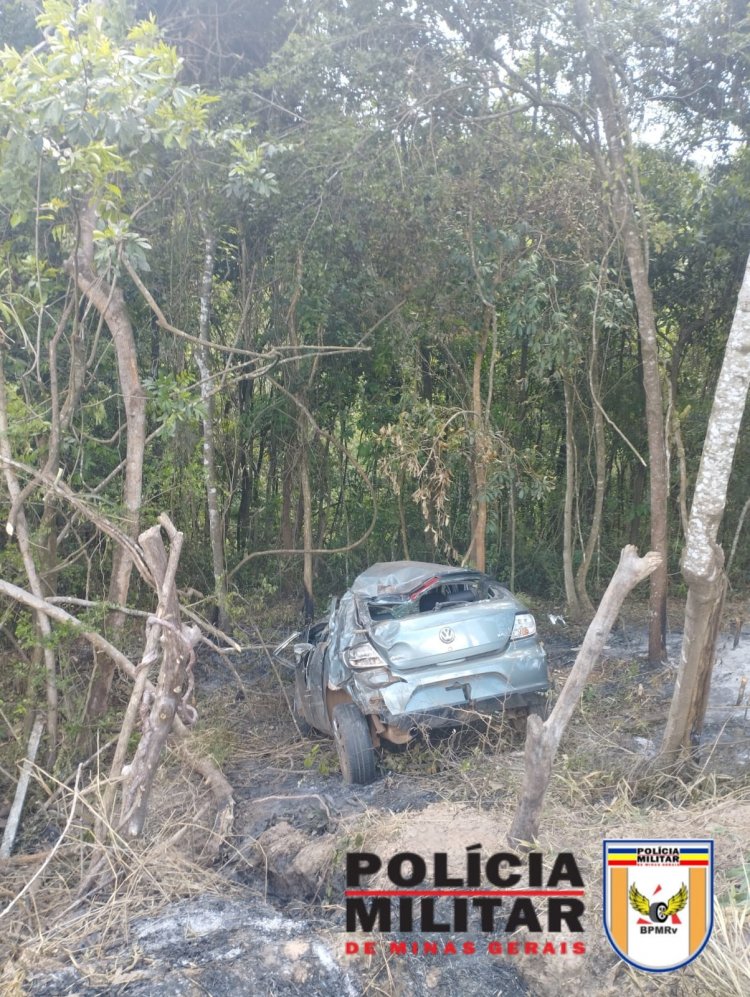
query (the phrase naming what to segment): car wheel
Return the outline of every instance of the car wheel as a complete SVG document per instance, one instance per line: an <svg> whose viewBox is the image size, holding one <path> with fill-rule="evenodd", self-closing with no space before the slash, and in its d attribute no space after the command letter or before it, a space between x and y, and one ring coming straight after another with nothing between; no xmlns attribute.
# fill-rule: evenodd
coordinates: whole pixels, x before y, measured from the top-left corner
<svg viewBox="0 0 750 997"><path fill-rule="evenodd" d="M650 905L649 912L649 916L651 920L658 923L662 923L667 920L666 905L664 902L655 902Z"/></svg>
<svg viewBox="0 0 750 997"><path fill-rule="evenodd" d="M343 778L346 783L364 785L373 782L376 776L375 755L367 719L353 703L343 703L334 707L332 714L332 726L335 743Z"/></svg>

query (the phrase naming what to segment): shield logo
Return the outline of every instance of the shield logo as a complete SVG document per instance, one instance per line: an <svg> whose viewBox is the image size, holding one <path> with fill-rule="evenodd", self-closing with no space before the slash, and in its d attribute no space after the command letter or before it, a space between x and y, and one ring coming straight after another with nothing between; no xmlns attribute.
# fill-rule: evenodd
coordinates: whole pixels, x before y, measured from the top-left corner
<svg viewBox="0 0 750 997"><path fill-rule="evenodd" d="M603 842L604 885L603 894L603 911L605 931L611 945L621 958L636 968L649 972L669 972L686 965L698 956L709 940L713 926L714 847L711 839L608 839Z"/></svg>
<svg viewBox="0 0 750 997"><path fill-rule="evenodd" d="M455 633L451 627L446 626L441 628L439 632L439 638L442 642L446 643L450 643L454 641L455 637Z"/></svg>

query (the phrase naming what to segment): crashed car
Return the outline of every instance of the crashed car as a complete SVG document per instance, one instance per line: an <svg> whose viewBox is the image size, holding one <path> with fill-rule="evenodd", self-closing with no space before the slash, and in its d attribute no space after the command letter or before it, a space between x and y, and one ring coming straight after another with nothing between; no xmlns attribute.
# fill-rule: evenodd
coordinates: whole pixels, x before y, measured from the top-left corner
<svg viewBox="0 0 750 997"><path fill-rule="evenodd" d="M376 778L376 749L383 741L403 746L421 729L432 729L500 711L516 716L545 712L549 684L546 654L537 636L534 615L498 582L477 570L422 562L402 561L375 564L360 575L340 600L333 599L326 618L289 637L275 650L278 657L295 668L294 709L299 721L333 737L345 782L365 785ZM293 662L287 656L291 647Z"/></svg>

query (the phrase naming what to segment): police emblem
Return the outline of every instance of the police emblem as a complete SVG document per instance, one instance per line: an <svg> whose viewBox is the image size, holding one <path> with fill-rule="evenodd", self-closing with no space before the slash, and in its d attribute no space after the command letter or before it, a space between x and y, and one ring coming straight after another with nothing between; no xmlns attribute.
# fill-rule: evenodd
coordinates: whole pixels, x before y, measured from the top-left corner
<svg viewBox="0 0 750 997"><path fill-rule="evenodd" d="M713 926L713 841L693 839L620 840L611 839L603 841L604 880L604 929L613 948L630 965L648 972L666 972L680 968L696 958L708 942Z"/></svg>

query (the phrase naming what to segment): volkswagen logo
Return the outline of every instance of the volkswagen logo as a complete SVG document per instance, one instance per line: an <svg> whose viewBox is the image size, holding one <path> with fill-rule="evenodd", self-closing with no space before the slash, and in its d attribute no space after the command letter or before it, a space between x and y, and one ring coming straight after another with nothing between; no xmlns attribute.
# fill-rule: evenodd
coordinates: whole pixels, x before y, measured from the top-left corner
<svg viewBox="0 0 750 997"><path fill-rule="evenodd" d="M451 627L446 626L441 628L439 632L439 639L443 642L447 644L453 642L455 638L455 633Z"/></svg>

